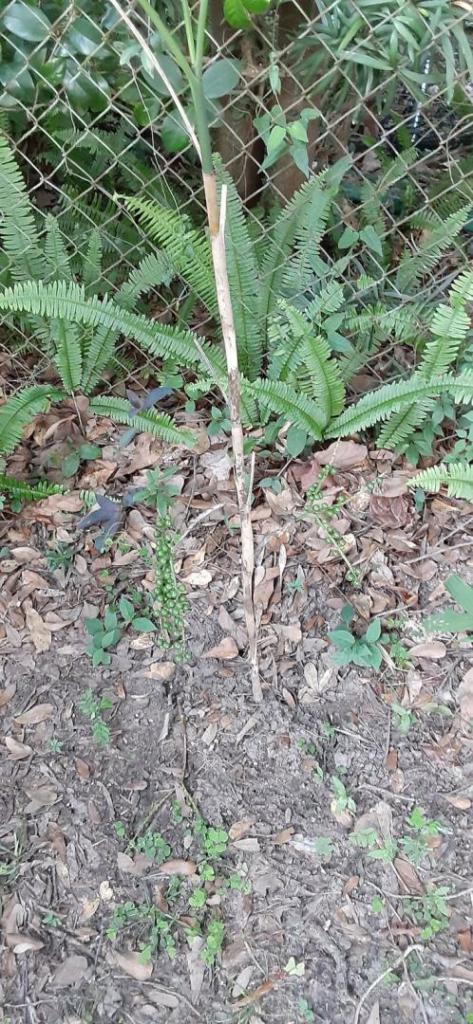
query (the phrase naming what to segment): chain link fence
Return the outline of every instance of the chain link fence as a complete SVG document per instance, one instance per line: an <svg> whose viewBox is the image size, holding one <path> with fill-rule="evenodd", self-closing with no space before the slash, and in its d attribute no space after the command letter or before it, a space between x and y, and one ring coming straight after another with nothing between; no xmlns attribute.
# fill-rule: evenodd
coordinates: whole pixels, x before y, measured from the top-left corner
<svg viewBox="0 0 473 1024"><path fill-rule="evenodd" d="M432 274L426 276L416 297L438 302L457 271L470 265L473 221L473 9L470 1L354 0L294 0L275 2L264 16L251 18L252 29L241 31L224 22L221 1L211 4L206 65L208 103L215 147L237 185L252 224L265 231L260 209L287 202L306 177L346 156L351 162L337 199L338 223L353 241L373 184L382 205L382 223L377 227L391 250L388 264L379 256L375 278L392 288L400 256L406 248L414 252L427 231L471 200L472 214ZM124 207L121 195L142 196L188 213L194 222L204 224L204 203L197 159L168 92L113 7L98 0L45 0L41 4L10 0L0 12L0 125L15 155L37 218L45 228L50 212L56 215L77 276L88 257L91 230L99 227L104 267L99 280L89 280L89 290L112 295L152 245ZM9 316L0 328L0 380L6 394L48 372L40 331L26 330L20 317ZM123 6L155 52L192 118L192 107L179 69L160 49L160 40L137 5ZM155 289L149 300L152 317L175 323L185 312L186 287L173 284L173 291ZM147 359L124 338L116 352L121 385L139 383ZM177 0L159 0L158 8L181 41L186 35ZM372 282L357 291L360 307L371 302ZM393 164L388 190L378 184ZM0 264L2 283L8 283L8 264ZM413 299L398 292L399 306Z"/></svg>

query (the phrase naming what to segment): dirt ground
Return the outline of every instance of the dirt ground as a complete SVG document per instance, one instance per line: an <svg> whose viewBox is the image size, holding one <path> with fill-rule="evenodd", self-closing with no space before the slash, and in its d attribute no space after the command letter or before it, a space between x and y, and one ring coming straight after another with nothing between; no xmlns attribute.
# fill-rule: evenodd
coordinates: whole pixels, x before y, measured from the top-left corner
<svg viewBox="0 0 473 1024"><path fill-rule="evenodd" d="M471 813L473 785L471 651L465 640L421 636L422 613L447 604L443 581L454 570L473 583L472 506L438 497L418 506L394 469L383 467L385 485L360 503L365 463L334 479L354 497L341 532L351 531L352 555L364 574L359 591L344 583L345 565L328 552L323 537L298 521L294 478L254 516L258 529L262 703L254 704L244 658L237 541L216 513L187 537L180 573L189 580L188 663L174 667L147 636L124 635L113 652L110 668L91 668L83 619L103 610L111 577L140 579L136 551L148 527L135 516L127 528L132 550L98 557L91 537L76 534L77 499L58 495L2 523L3 627L0 702L0 881L3 913L0 994L1 1024L138 1024L203 1021L207 1024L397 1024L405 1021L465 1024L473 1020ZM349 599L365 624L374 615L403 617L400 632L411 657L399 668L387 643L380 671L335 666L327 636ZM111 698L103 717L110 729L109 743L100 746L79 699L88 690L93 699ZM50 568L45 555L55 545L73 541L75 558L68 568ZM185 501L186 522L199 513L199 504ZM220 933L214 952L208 937Z"/></svg>

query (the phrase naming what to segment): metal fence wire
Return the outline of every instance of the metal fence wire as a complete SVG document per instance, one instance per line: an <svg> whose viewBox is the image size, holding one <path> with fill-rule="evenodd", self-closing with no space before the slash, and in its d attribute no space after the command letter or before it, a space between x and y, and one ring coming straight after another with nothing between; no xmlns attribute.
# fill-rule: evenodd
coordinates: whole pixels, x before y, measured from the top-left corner
<svg viewBox="0 0 473 1024"><path fill-rule="evenodd" d="M414 252L423 232L471 200L472 216L415 297L439 300L457 271L470 265L473 220L473 5L469 0L383 0L275 0L263 16L250 16L251 28L239 30L224 21L222 0L211 3L206 54L207 94L215 148L236 183L251 222L263 231L261 210L287 201L305 178L344 156L352 160L336 200L340 224L353 230L368 195L365 184L379 181L390 161L397 161L388 192L382 193L382 238L390 240L391 265L378 261L377 279L393 285L399 255L407 246ZM112 5L100 1L9 0L0 11L0 125L14 153L39 222L44 226L51 211L56 215L74 265L86 253L92 227L100 227L105 269L99 292L116 290L152 244L122 204L124 194L154 199L186 213L197 223L204 223L203 195L196 155L165 87ZM35 380L45 366L41 333L25 329L20 318L8 316L0 328L0 383L6 393ZM192 119L192 109L179 68L161 50L159 37L136 4L124 2L124 8L160 60ZM133 382L145 358L124 338L117 354L122 383ZM154 292L151 315L173 322L186 295ZM181 41L186 35L177 0L158 0L157 8ZM0 261L0 282L5 283L8 264ZM372 299L359 288L360 307Z"/></svg>

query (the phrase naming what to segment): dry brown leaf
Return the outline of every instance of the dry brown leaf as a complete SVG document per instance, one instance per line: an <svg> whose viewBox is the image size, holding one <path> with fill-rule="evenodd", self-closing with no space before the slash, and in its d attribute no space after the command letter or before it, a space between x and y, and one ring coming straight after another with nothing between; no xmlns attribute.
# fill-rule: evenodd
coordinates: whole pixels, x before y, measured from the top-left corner
<svg viewBox="0 0 473 1024"><path fill-rule="evenodd" d="M16 547L11 549L11 555L18 563L25 564L30 563L41 557L40 552L31 547L24 546L22 547Z"/></svg>
<svg viewBox="0 0 473 1024"><path fill-rule="evenodd" d="M380 1017L380 1013L379 1002L377 1001L373 1006L369 1015L366 1021L366 1024L381 1024Z"/></svg>
<svg viewBox="0 0 473 1024"><path fill-rule="evenodd" d="M6 706L15 694L16 692L16 684L11 684L4 689L0 691L0 709Z"/></svg>
<svg viewBox="0 0 473 1024"><path fill-rule="evenodd" d="M457 932L457 940L459 945L463 952L467 953L471 953L473 947L472 934L471 930L472 929L468 928Z"/></svg>
<svg viewBox="0 0 473 1024"><path fill-rule="evenodd" d="M190 985L193 1003L196 1004L199 998L204 978L205 970L205 965L202 959L202 952L204 945L204 940L201 936L196 936L189 941L189 949L186 955L187 964L189 973Z"/></svg>
<svg viewBox="0 0 473 1024"><path fill-rule="evenodd" d="M95 914L100 905L100 899L97 897L91 899L85 898L82 903L82 910L80 916L80 921L85 922L91 919Z"/></svg>
<svg viewBox="0 0 473 1024"><path fill-rule="evenodd" d="M453 793L451 794L447 794L443 797L450 805L457 809L461 810L465 810L470 808L472 803L471 798L458 794Z"/></svg>
<svg viewBox="0 0 473 1024"><path fill-rule="evenodd" d="M24 791L29 798L31 802L25 806L25 813L32 814L44 807L52 806L58 800L58 793L52 784L45 783L37 786L23 786Z"/></svg>
<svg viewBox="0 0 473 1024"><path fill-rule="evenodd" d="M86 958L77 954L72 954L65 959L59 966L54 973L52 978L52 982L53 987L60 988L74 987L80 984L87 970L88 963Z"/></svg>
<svg viewBox="0 0 473 1024"><path fill-rule="evenodd" d="M436 562L431 559L423 559L421 562L411 564L407 563L402 564L402 570L408 575L425 582L430 581L438 572L438 566Z"/></svg>
<svg viewBox="0 0 473 1024"><path fill-rule="evenodd" d="M87 762L80 758L75 758L75 765L76 771L79 777L83 780L88 780L90 777L90 767Z"/></svg>
<svg viewBox="0 0 473 1024"><path fill-rule="evenodd" d="M191 586L202 587L207 587L211 582L213 578L212 573L206 569L191 571L184 579L184 582Z"/></svg>
<svg viewBox="0 0 473 1024"><path fill-rule="evenodd" d="M200 458L200 463L205 469L209 470L212 477L219 482L223 482L229 479L233 466L232 460L229 455L227 449L219 449L207 451Z"/></svg>
<svg viewBox="0 0 473 1024"><path fill-rule="evenodd" d="M159 867L159 873L169 876L179 875L186 876L193 876L196 872L196 864L192 860L176 859L172 859L163 863Z"/></svg>
<svg viewBox="0 0 473 1024"><path fill-rule="evenodd" d="M275 845L283 845L290 842L295 830L293 826L290 826L280 831L274 838L273 841Z"/></svg>
<svg viewBox="0 0 473 1024"><path fill-rule="evenodd" d="M12 737L6 735L5 740L5 744L10 754L11 760L20 760L30 756L33 752L32 748L28 745L18 741Z"/></svg>
<svg viewBox="0 0 473 1024"><path fill-rule="evenodd" d="M54 706L49 703L35 704L35 706L15 717L14 722L19 725L27 727L36 725L46 720L51 717L54 711Z"/></svg>
<svg viewBox="0 0 473 1024"><path fill-rule="evenodd" d="M248 833L255 823L255 819L248 819L235 822L229 829L229 838L233 841L241 839Z"/></svg>
<svg viewBox="0 0 473 1024"><path fill-rule="evenodd" d="M214 658L222 660L230 660L236 658L239 653L238 647L233 637L227 635L221 642L202 654L202 658Z"/></svg>
<svg viewBox="0 0 473 1024"><path fill-rule="evenodd" d="M31 636L31 639L37 652L40 653L48 650L51 644L52 635L50 630L45 623L37 611L30 606L25 607L26 624Z"/></svg>
<svg viewBox="0 0 473 1024"><path fill-rule="evenodd" d="M32 951L37 951L44 947L44 942L32 936L13 933L11 933L6 935L6 942L8 946L13 947L13 952L18 955Z"/></svg>
<svg viewBox="0 0 473 1024"><path fill-rule="evenodd" d="M172 662L157 662L150 665L149 669L145 672L145 676L149 678L165 681L171 679L175 672L176 668L175 664Z"/></svg>
<svg viewBox="0 0 473 1024"><path fill-rule="evenodd" d="M302 490L306 490L319 478L321 466L329 464L337 469L348 470L362 466L367 456L367 447L352 441L335 441L325 450L317 453L309 463L305 464L299 478Z"/></svg>
<svg viewBox="0 0 473 1024"><path fill-rule="evenodd" d="M458 688L457 697L459 704L462 717L468 720L473 719L473 668L471 668L465 674Z"/></svg>
<svg viewBox="0 0 473 1024"><path fill-rule="evenodd" d="M257 838L253 837L249 837L233 841L233 846L245 852L252 853L259 852L260 848L259 842Z"/></svg>
<svg viewBox="0 0 473 1024"><path fill-rule="evenodd" d="M424 895L424 887L412 864L403 857L396 857L393 863L396 871L407 892L419 895Z"/></svg>
<svg viewBox="0 0 473 1024"><path fill-rule="evenodd" d="M410 648L409 653L411 657L431 659L432 660L439 660L444 658L447 652L446 647L441 641L427 641L426 642L420 643Z"/></svg>

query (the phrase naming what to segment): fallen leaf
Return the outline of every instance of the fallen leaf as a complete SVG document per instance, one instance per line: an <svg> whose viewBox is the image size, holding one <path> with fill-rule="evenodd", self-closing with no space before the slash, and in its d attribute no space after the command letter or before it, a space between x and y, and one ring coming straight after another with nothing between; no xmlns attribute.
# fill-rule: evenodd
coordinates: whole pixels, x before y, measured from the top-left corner
<svg viewBox="0 0 473 1024"><path fill-rule="evenodd" d="M140 954L132 951L123 954L116 951L112 951L109 956L109 960L112 965L120 968L128 975L138 981L143 981L147 980L152 976L153 970L153 963L142 963L140 960Z"/></svg>
<svg viewBox="0 0 473 1024"><path fill-rule="evenodd" d="M411 657L431 659L432 660L439 660L445 657L447 650L445 645L439 641L429 641L422 643L420 643L410 648L409 653Z"/></svg>
<svg viewBox="0 0 473 1024"><path fill-rule="evenodd" d="M193 876L196 872L196 864L192 860L178 859L172 859L163 863L159 867L159 873L169 876L179 875L186 876Z"/></svg>
<svg viewBox="0 0 473 1024"><path fill-rule="evenodd" d="M379 1002L376 1002L373 1006L369 1015L366 1021L366 1024L381 1024L380 1019L380 1015Z"/></svg>
<svg viewBox="0 0 473 1024"><path fill-rule="evenodd" d="M412 864L403 857L395 857L393 864L396 871L407 892L419 895L424 895L424 887Z"/></svg>
<svg viewBox="0 0 473 1024"><path fill-rule="evenodd" d="M457 809L462 810L470 809L472 802L469 797L463 796L460 794L448 794L443 797L449 804Z"/></svg>
<svg viewBox="0 0 473 1024"><path fill-rule="evenodd" d="M172 662L157 662L150 665L149 669L145 673L145 677L157 679L164 681L171 679L175 672L176 668L175 664Z"/></svg>
<svg viewBox="0 0 473 1024"><path fill-rule="evenodd" d="M11 555L17 562L27 564L41 557L39 552L35 549L31 547L24 546L22 547L16 547L11 549Z"/></svg>
<svg viewBox="0 0 473 1024"><path fill-rule="evenodd" d="M226 449L209 450L203 454L200 459L200 464L206 469L210 470L212 478L220 482L228 480L232 471L233 463Z"/></svg>
<svg viewBox="0 0 473 1024"><path fill-rule="evenodd" d="M190 980L190 986L192 998L194 1005L198 1002L204 978L205 970L205 965L202 959L202 952L204 945L204 939L199 936L196 936L188 941L190 947L186 955L186 957Z"/></svg>
<svg viewBox="0 0 473 1024"><path fill-rule="evenodd" d="M255 819L246 819L235 822L229 829L229 838L233 841L240 839L248 833L255 823Z"/></svg>
<svg viewBox="0 0 473 1024"><path fill-rule="evenodd" d="M54 711L54 706L49 703L35 704L35 706L15 717L14 722L19 725L27 727L35 725L40 723L51 717Z"/></svg>
<svg viewBox="0 0 473 1024"><path fill-rule="evenodd" d="M65 959L63 963L59 965L53 975L51 984L57 988L75 987L81 982L87 969L88 963L86 958L77 954L73 954Z"/></svg>
<svg viewBox="0 0 473 1024"><path fill-rule="evenodd" d="M28 935L24 935L13 933L11 933L6 935L6 941L7 945L13 947L13 952L18 955L32 951L37 951L44 947L44 942L38 939Z"/></svg>
<svg viewBox="0 0 473 1024"><path fill-rule="evenodd" d="M202 656L204 658L214 658L224 660L230 660L236 658L239 653L238 647L233 637L227 635L221 642L205 652Z"/></svg>
<svg viewBox="0 0 473 1024"><path fill-rule="evenodd" d="M16 692L16 684L11 684L4 689L0 691L0 709L6 706L15 694Z"/></svg>
<svg viewBox="0 0 473 1024"><path fill-rule="evenodd" d="M100 904L100 899L97 897L92 899L84 898L82 905L82 910L80 916L80 921L83 922L87 921L92 918L95 914Z"/></svg>
<svg viewBox="0 0 473 1024"><path fill-rule="evenodd" d="M471 953L473 947L472 934L471 930L472 929L468 928L461 931L457 932L457 940L459 945L463 952L467 953Z"/></svg>
<svg viewBox="0 0 473 1024"><path fill-rule="evenodd" d="M243 851L248 852L259 852L260 846L257 838L253 837L248 837L233 841L233 846Z"/></svg>
<svg viewBox="0 0 473 1024"><path fill-rule="evenodd" d="M351 441L335 441L325 450L317 453L304 467L304 471L300 477L301 488L305 491L319 478L321 466L328 464L336 469L349 470L362 465L367 457L367 446Z"/></svg>
<svg viewBox="0 0 473 1024"><path fill-rule="evenodd" d="M207 587L213 579L212 573L206 569L201 569L189 573L188 576L184 577L184 582L191 586L202 587Z"/></svg>
<svg viewBox="0 0 473 1024"><path fill-rule="evenodd" d="M50 630L36 610L30 606L25 608L26 624L36 651L40 653L48 650L51 644L52 635Z"/></svg>
<svg viewBox="0 0 473 1024"><path fill-rule="evenodd" d="M79 777L83 780L88 780L90 777L90 767L87 762L80 758L75 758L75 765L76 771Z"/></svg>
<svg viewBox="0 0 473 1024"><path fill-rule="evenodd" d="M293 826L290 826L280 831L273 839L274 844L279 846L290 842L295 830Z"/></svg>
<svg viewBox="0 0 473 1024"><path fill-rule="evenodd" d="M462 717L468 720L473 719L473 668L471 668L465 674L458 688L457 697L459 704Z"/></svg>
<svg viewBox="0 0 473 1024"><path fill-rule="evenodd" d="M31 801L25 806L25 813L29 814L33 814L42 808L52 806L58 800L58 793L52 784L46 783L36 786L24 786L24 791Z"/></svg>
<svg viewBox="0 0 473 1024"><path fill-rule="evenodd" d="M108 880L105 880L100 883L99 890L100 897L103 902L108 902L114 898L114 893L112 888Z"/></svg>
<svg viewBox="0 0 473 1024"><path fill-rule="evenodd" d="M12 737L7 736L5 739L5 744L10 754L12 760L20 760L31 755L33 752L32 748L28 745L18 741Z"/></svg>

